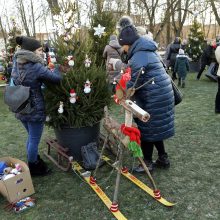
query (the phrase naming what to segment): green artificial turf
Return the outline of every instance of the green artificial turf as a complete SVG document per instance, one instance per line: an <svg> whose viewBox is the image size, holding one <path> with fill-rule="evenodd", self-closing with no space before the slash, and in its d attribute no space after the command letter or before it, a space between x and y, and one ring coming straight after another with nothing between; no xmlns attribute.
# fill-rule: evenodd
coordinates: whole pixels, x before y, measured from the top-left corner
<svg viewBox="0 0 220 220"><path fill-rule="evenodd" d="M127 180L122 177L119 192L119 203L121 212L130 220L191 220L220 219L220 142L220 116L214 113L214 104L217 87L217 83L209 81L204 75L200 81L195 81L195 74L188 74L186 82L186 88L180 90L185 94L182 103L176 106L175 124L176 134L173 138L165 141L166 148L171 162L171 167L167 170L163 170L157 169L153 174L154 179L163 196L168 200L177 204L171 208L165 207L153 199ZM107 220L111 220L115 219L112 215L99 199L80 177L76 175L73 171L65 172L61 171L53 164L42 156L49 164L53 168L53 172L50 176L40 177L34 177L33 182L36 192L33 196L36 200L36 206L19 214L6 211L3 209L8 202L0 195L0 220L12 220L16 219L29 220ZM26 139L26 133L24 129L21 125L8 110L3 101L2 94L3 90L1 87L0 94L0 129L1 133L0 138L0 156L11 156L26 161L25 143ZM106 193L112 200L113 196L116 173L108 166L103 166L99 171L97 175L97 179ZM40 155L46 148L44 138L48 136L55 137L51 129L45 128L40 147ZM121 122L123 122L123 114L120 113L120 107L112 107L111 114ZM124 160L128 168L132 166L134 160L130 156L126 151ZM148 178L144 175L138 175L138 177L151 186ZM157 158L156 152L154 152L154 159Z"/></svg>

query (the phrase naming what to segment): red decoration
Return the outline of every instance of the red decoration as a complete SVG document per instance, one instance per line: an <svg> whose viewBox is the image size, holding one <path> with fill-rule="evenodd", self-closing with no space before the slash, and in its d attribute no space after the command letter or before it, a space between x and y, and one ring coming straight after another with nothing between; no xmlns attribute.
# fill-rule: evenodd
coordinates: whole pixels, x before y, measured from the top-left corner
<svg viewBox="0 0 220 220"><path fill-rule="evenodd" d="M126 90L126 86L127 82L131 79L131 69L132 68L128 67L123 74L120 79L116 87L116 92L118 89L122 89ZM114 96L114 100L118 105L119 103L119 101L117 96L115 94ZM124 95L126 95L125 93L124 91Z"/></svg>
<svg viewBox="0 0 220 220"><path fill-rule="evenodd" d="M70 89L70 94L75 94L75 90L74 89Z"/></svg>
<svg viewBox="0 0 220 220"><path fill-rule="evenodd" d="M122 124L121 126L121 130L123 134L129 136L130 140L130 141L134 141L135 142L139 145L141 144L140 138L141 134L139 129L135 127L126 127L125 124Z"/></svg>

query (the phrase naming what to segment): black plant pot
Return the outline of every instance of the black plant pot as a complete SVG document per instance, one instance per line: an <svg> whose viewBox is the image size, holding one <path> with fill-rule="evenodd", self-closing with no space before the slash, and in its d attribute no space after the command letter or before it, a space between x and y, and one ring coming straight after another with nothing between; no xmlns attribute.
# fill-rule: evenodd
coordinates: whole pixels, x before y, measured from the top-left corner
<svg viewBox="0 0 220 220"><path fill-rule="evenodd" d="M67 127L64 126L60 129L54 129L55 135L59 143L64 147L65 147L69 148L69 152L73 157L75 159L79 161L82 161L81 151L81 147L88 144L89 143L94 142L98 142L100 131L100 121L92 126L82 127L81 128Z"/></svg>

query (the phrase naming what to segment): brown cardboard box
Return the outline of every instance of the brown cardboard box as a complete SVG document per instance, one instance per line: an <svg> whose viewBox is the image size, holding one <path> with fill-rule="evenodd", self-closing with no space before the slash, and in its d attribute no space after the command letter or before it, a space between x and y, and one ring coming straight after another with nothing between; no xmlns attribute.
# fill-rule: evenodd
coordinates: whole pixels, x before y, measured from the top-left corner
<svg viewBox="0 0 220 220"><path fill-rule="evenodd" d="M0 161L5 161L8 165L13 164L19 163L21 165L22 169L22 170L21 174L19 174L13 177L6 180L0 180L0 192L3 196L7 198L7 200L11 203L19 200L31 195L35 193L29 169L25 162L22 161L11 157L2 157L4 158L0 158Z"/></svg>

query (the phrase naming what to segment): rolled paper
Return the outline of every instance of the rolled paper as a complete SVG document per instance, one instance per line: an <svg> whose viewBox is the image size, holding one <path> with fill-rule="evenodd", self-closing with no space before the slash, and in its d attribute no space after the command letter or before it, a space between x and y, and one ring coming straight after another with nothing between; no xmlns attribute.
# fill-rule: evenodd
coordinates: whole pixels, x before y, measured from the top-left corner
<svg viewBox="0 0 220 220"><path fill-rule="evenodd" d="M146 122L150 119L150 117L149 113L144 110L137 105L133 102L130 100L125 100L125 102L120 104L123 105L127 110L132 112L134 116L138 117L141 121Z"/></svg>

